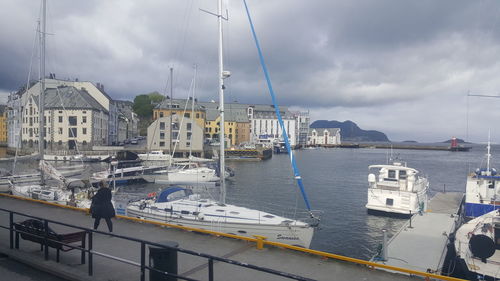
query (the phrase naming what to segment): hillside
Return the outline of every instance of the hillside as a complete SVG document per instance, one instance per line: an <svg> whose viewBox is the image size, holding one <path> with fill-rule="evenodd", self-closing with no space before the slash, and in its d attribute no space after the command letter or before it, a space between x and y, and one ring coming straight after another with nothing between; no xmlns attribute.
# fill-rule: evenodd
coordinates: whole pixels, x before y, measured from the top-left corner
<svg viewBox="0 0 500 281"><path fill-rule="evenodd" d="M342 122L337 121L333 120L332 121L322 120L318 120L313 122L310 126L310 128L341 128L341 141L360 142L368 142L375 141L388 142L389 140L385 134L381 132L373 130L364 130L358 127L357 124L349 120Z"/></svg>

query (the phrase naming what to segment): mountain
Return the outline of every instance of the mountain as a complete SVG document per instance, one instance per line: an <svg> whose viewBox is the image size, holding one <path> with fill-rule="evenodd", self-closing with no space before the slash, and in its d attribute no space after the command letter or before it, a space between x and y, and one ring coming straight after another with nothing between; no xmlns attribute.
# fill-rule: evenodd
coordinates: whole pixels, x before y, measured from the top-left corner
<svg viewBox="0 0 500 281"><path fill-rule="evenodd" d="M463 139L457 138L456 141L457 139L457 143L466 143ZM448 139L450 140L443 141L443 143L451 143L452 141L452 139Z"/></svg>
<svg viewBox="0 0 500 281"><path fill-rule="evenodd" d="M342 122L337 121L333 120L332 121L322 120L318 120L313 122L310 126L310 128L341 128L341 141L362 142L368 142L375 141L388 142L389 140L385 134L381 132L373 130L364 130L358 127L357 124L349 120Z"/></svg>

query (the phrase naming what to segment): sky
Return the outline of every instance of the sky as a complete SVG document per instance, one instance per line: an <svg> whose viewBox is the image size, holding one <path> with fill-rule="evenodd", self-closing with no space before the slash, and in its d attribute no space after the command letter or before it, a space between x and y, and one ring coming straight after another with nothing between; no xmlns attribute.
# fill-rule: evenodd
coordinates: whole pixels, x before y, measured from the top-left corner
<svg viewBox="0 0 500 281"><path fill-rule="evenodd" d="M421 142L445 141L453 136L473 142L486 143L490 131L492 143L500 143L500 99L469 96L475 94L500 96L500 28L500 0L420 0L416 1L398 0L247 0L268 67L278 103L294 110L309 111L312 120L354 120L362 129L383 131L392 141L414 140ZM216 0L132 0L82 1L48 0L46 73L55 73L57 78L104 83L105 91L115 99L132 100L137 95L156 91L170 96L170 68L174 68L173 98L186 98L197 67L195 95L202 101L218 100L217 85L217 18L201 10L216 12ZM40 0L3 0L0 14L0 103L5 102L7 95L38 76L38 53L35 42L37 22L40 14ZM231 71L231 77L226 80L226 102L272 104L252 37L242 0L224 0L228 18L224 23L224 69Z"/></svg>

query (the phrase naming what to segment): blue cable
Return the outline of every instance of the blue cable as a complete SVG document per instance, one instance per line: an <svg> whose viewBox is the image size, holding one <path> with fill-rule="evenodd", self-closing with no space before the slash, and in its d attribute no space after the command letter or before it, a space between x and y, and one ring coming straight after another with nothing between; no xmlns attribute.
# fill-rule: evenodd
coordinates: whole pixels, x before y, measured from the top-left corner
<svg viewBox="0 0 500 281"><path fill-rule="evenodd" d="M285 142L286 147L289 154L291 163L294 171L294 176L299 186L307 208L310 212L311 209L302 181L293 153L291 149L288 137L276 100L274 92L268 71L264 59L257 36L254 27L247 4L245 0L243 0L248 18L250 25L253 37L258 51L260 63L262 67L265 76L272 100L280 126L282 129L283 135Z"/></svg>

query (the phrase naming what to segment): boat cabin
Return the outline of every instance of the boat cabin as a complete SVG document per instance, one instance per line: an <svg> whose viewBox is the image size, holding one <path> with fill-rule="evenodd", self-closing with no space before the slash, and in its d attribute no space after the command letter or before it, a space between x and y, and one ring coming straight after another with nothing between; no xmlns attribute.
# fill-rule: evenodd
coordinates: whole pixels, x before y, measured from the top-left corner
<svg viewBox="0 0 500 281"><path fill-rule="evenodd" d="M378 179L376 178L375 174L371 173L368 175L368 179L370 188L405 191L413 192L417 178L418 171L412 168L406 167L396 163L392 165L375 165L369 166L369 170L378 168L379 172Z"/></svg>

